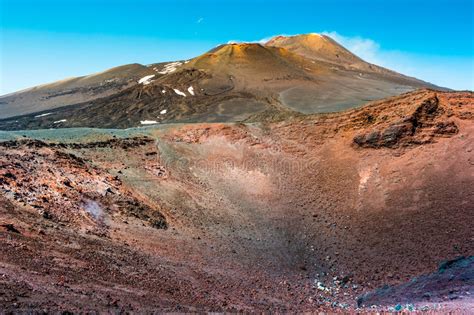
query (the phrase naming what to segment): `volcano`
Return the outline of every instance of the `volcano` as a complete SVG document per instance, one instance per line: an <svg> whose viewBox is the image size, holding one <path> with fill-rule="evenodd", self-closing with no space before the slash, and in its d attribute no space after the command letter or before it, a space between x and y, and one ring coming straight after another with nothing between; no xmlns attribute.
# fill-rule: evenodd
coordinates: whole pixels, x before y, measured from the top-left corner
<svg viewBox="0 0 474 315"><path fill-rule="evenodd" d="M65 80L1 97L0 155L0 313L141 313L174 312L290 313L339 312L350 313L395 312L470 313L474 307L474 193L474 92L452 91L365 62L325 35L276 36L266 43L240 43L220 45L193 59L146 65L127 65L89 76Z"/></svg>
<svg viewBox="0 0 474 315"><path fill-rule="evenodd" d="M246 43L221 45L200 56L189 60L143 66L135 64L116 68L97 74L37 87L0 98L3 118L0 122L0 128L11 130L17 129L71 127L126 128L140 126L142 121L153 123L257 121L256 120L281 118L303 114L334 112L359 106L365 102L403 93L422 87L439 88L433 85L365 62L325 35L310 34L287 37L277 36L264 44Z"/></svg>
<svg viewBox="0 0 474 315"><path fill-rule="evenodd" d="M396 73L368 63L355 55L338 43L329 36L325 35L310 33L312 34L307 34L291 36L276 36L265 43L265 46L283 48L312 60L324 61L347 69L362 70L370 72L384 72L396 75Z"/></svg>

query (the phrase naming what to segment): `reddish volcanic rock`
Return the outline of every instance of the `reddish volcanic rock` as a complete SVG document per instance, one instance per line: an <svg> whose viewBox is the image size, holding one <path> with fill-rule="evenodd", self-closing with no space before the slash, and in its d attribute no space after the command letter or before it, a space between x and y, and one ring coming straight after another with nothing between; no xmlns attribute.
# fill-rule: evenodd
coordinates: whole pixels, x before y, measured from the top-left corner
<svg viewBox="0 0 474 315"><path fill-rule="evenodd" d="M0 143L0 242L3 253L0 257L0 307L7 311L97 311L101 312L204 311L263 312L356 311L358 297L364 297L367 305L374 303L379 311L407 301L402 288L410 288L414 309L432 309L442 301L442 311L467 311L473 302L469 295L457 293L457 299L449 300L450 284L434 273L441 262L464 256L469 262L474 253L474 231L471 224L474 213L474 110L473 93L421 90L369 104L361 108L334 114L303 116L277 122L238 124L187 124L147 130L148 137L95 141L78 138L74 143L49 143L33 140ZM472 289L471 280L462 276L471 273L472 263L455 272L455 289ZM407 281L422 275L420 282L407 285Z"/></svg>

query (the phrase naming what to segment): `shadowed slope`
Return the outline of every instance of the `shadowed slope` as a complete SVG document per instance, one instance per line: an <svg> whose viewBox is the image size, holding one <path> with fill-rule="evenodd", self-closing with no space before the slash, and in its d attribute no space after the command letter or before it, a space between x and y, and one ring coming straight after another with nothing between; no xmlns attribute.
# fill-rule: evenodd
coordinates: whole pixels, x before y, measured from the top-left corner
<svg viewBox="0 0 474 315"><path fill-rule="evenodd" d="M51 83L38 86L0 97L0 118L4 118L24 114L39 112L49 110L67 105L76 104L112 95L137 83L136 81L140 78L147 75L154 74L154 71L145 66L138 64L131 64L113 68L99 73L81 77L67 79Z"/></svg>

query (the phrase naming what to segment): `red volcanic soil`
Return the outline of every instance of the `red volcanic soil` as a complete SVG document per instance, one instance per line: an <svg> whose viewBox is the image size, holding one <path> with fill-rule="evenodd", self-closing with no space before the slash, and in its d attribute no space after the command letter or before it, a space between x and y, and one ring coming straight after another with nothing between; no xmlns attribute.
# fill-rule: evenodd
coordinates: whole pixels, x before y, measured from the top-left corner
<svg viewBox="0 0 474 315"><path fill-rule="evenodd" d="M35 140L17 140L0 143L0 308L6 311L97 311L101 312L194 311L320 311L368 310L373 303L379 311L410 301L415 309L451 310L468 311L472 306L472 263L452 270L456 280L446 285L447 277L425 276L418 278L430 284L425 287L412 284L409 296L403 293L404 284L412 278L436 271L440 262L474 254L474 231L471 226L474 215L474 98L471 92L441 92L422 90L369 104L361 108L336 114L306 116L280 122L245 124L189 124L149 130L147 136L105 140L100 142L48 143ZM449 291L456 292L456 299L450 300ZM386 291L373 291L386 285Z"/></svg>

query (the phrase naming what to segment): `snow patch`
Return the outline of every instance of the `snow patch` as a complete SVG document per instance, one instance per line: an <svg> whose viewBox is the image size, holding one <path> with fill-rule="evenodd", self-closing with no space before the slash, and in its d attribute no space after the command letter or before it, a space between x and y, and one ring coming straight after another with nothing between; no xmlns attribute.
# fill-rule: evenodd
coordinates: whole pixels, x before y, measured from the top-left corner
<svg viewBox="0 0 474 315"><path fill-rule="evenodd" d="M173 89L175 93L184 97L186 97L186 94L177 89Z"/></svg>
<svg viewBox="0 0 474 315"><path fill-rule="evenodd" d="M194 90L192 86L191 85L188 89L188 92L192 95L194 96L195 94L194 95Z"/></svg>
<svg viewBox="0 0 474 315"><path fill-rule="evenodd" d="M145 121L140 121L141 124L144 125L156 124L159 122L152 120L143 120Z"/></svg>
<svg viewBox="0 0 474 315"><path fill-rule="evenodd" d="M165 109L163 110L161 110L160 113L162 115L167 113L167 110Z"/></svg>
<svg viewBox="0 0 474 315"><path fill-rule="evenodd" d="M54 121L53 123L55 124L62 123L68 121L65 119L61 119L63 120Z"/></svg>
<svg viewBox="0 0 474 315"><path fill-rule="evenodd" d="M161 94L165 94L166 92L167 91L163 89L161 92L163 93Z"/></svg>
<svg viewBox="0 0 474 315"><path fill-rule="evenodd" d="M36 118L47 116L52 114L51 111L50 113L46 113L34 116Z"/></svg>
<svg viewBox="0 0 474 315"><path fill-rule="evenodd" d="M168 74L173 72L177 70L177 68L183 64L182 62L176 61L178 62L173 62L165 65L161 71L157 71L158 73L163 74ZM156 72L156 70L158 69L154 68Z"/></svg>
<svg viewBox="0 0 474 315"><path fill-rule="evenodd" d="M146 85L151 83L152 82L151 79L156 76L154 75L150 75L146 76L140 79L138 82L140 84Z"/></svg>

